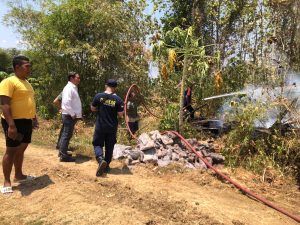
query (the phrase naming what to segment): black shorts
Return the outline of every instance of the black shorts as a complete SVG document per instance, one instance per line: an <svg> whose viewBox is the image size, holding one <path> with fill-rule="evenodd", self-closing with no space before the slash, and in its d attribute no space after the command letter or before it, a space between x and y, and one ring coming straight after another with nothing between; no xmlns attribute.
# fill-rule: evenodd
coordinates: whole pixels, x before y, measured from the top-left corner
<svg viewBox="0 0 300 225"><path fill-rule="evenodd" d="M17 140L14 140L8 137L8 124L5 119L1 118L1 121L5 136L6 140L6 146L9 147L16 147L20 145L22 143L31 143L32 129L33 128L31 119L14 119L15 124L18 132L18 135Z"/></svg>

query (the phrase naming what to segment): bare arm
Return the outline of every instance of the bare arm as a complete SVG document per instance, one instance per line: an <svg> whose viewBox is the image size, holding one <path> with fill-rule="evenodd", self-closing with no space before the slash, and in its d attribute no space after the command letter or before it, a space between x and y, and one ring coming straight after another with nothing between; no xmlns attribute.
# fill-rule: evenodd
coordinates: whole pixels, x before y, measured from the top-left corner
<svg viewBox="0 0 300 225"><path fill-rule="evenodd" d="M96 112L97 110L97 108L91 105L91 110L92 112Z"/></svg>
<svg viewBox="0 0 300 225"><path fill-rule="evenodd" d="M39 123L36 115L33 119L33 127L34 129L38 129L39 127Z"/></svg>
<svg viewBox="0 0 300 225"><path fill-rule="evenodd" d="M61 109L61 99L60 101L58 97L56 97L53 102L53 103L57 108Z"/></svg>
<svg viewBox="0 0 300 225"><path fill-rule="evenodd" d="M120 112L118 112L118 115L121 119L123 117L124 113L124 111Z"/></svg>
<svg viewBox="0 0 300 225"><path fill-rule="evenodd" d="M7 96L2 95L0 96L1 102L1 106L5 119L8 124L9 128L8 129L8 135L11 139L15 140L17 136L17 129L15 125L14 121L12 117L11 108L11 98Z"/></svg>

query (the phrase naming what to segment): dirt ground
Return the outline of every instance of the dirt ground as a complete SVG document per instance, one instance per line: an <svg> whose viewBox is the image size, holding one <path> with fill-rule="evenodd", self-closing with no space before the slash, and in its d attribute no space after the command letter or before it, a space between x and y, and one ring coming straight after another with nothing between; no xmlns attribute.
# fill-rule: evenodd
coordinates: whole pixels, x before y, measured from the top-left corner
<svg viewBox="0 0 300 225"><path fill-rule="evenodd" d="M212 171L192 171L182 172L175 168L166 170L145 165L140 165L130 170L120 162L113 161L111 173L104 177L95 178L96 163L92 158L77 155L77 163L64 163L58 162L57 151L52 148L46 148L31 144L25 155L24 170L27 174L36 175L38 179L23 184L13 183L14 194L0 196L0 224L110 224L117 225L122 224L126 225L143 224L148 225L163 224L232 224L236 225L249 224L275 225L298 224L295 221L255 200L248 197L229 184L217 178ZM281 207L296 215L300 216L300 189L292 182L281 180L271 183L262 183L256 176L244 171L229 172L225 169L219 168L232 178L253 191L262 195L276 205ZM2 136L0 140L2 155L5 145ZM3 176L1 171L1 181Z"/></svg>

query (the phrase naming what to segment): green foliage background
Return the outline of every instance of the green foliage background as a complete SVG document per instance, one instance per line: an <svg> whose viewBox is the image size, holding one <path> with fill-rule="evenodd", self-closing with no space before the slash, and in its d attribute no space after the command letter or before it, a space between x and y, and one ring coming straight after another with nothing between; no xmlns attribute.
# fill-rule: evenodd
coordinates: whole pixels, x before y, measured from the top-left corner
<svg viewBox="0 0 300 225"><path fill-rule="evenodd" d="M129 1L125 2L101 0L72 0L56 1L40 0L38 6L33 7L29 4L21 6L13 1L10 5L11 11L6 17L7 24L15 26L28 44L28 49L25 53L33 62L33 76L36 80L38 95L38 104L44 115L50 116L55 114L51 104L53 100L62 90L67 81L67 75L69 71L77 71L81 77L81 82L79 90L83 103L85 117L90 117L89 105L94 95L104 89L105 82L109 77L120 80L119 93L122 97L128 84L137 83L142 86L148 86L148 62L144 51L145 35L152 30L153 25L149 16L142 14L146 5L145 1Z"/></svg>
<svg viewBox="0 0 300 225"><path fill-rule="evenodd" d="M32 1L10 1L10 11L5 20L6 24L15 27L27 44L27 50L22 52L33 61L33 72L30 81L36 90L38 110L41 116L48 118L56 117L56 111L51 102L61 91L67 82L68 71L77 71L82 77L79 89L83 104L85 117L90 118L89 104L96 93L103 90L105 81L109 78L117 79L120 83L118 93L122 98L128 87L133 83L139 84L148 103L159 96L157 106L163 117L161 121L161 129L177 129L178 109L182 104L182 91L178 87L179 82L183 82L182 87L193 84L193 104L200 106L203 98L224 93L239 91L249 84L263 85L269 88L281 85L288 71L300 71L300 10L300 1L288 0L284 1L272 0L190 0L153 0L154 12L159 11L165 12L160 25L152 16L144 13L149 1L143 0L118 1L114 0L38 0ZM281 168L294 168L300 175L298 139L297 133L286 137L275 131L270 135L260 140L253 139L253 119L260 116L252 104L243 106L243 110L236 110L236 120L239 126L228 135L225 152L228 156L228 164L236 166L245 164L252 168L276 165ZM20 53L17 49L0 50L0 78L2 79L12 73L10 62L13 56ZM148 62L155 60L160 71L160 77L152 79L148 77ZM212 118L223 101L209 101L205 114ZM153 35L151 40L152 52L145 48L149 34ZM218 72L222 80L220 87L216 88ZM176 59L170 63L170 52L176 53ZM162 76L162 68L166 68L167 76ZM186 129L190 135L193 129Z"/></svg>

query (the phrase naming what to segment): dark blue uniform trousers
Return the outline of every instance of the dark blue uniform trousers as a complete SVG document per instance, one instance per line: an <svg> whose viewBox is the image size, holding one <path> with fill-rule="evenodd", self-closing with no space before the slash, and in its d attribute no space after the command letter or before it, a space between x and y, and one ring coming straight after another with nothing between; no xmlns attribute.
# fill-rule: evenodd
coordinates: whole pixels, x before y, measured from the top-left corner
<svg viewBox="0 0 300 225"><path fill-rule="evenodd" d="M100 156L103 160L103 148L105 145L105 156L104 160L108 163L106 164L109 165L112 159L114 146L116 142L117 132L115 131L111 132L113 131L101 130L96 128L94 133L93 140L92 145L93 143L96 158L98 159Z"/></svg>

